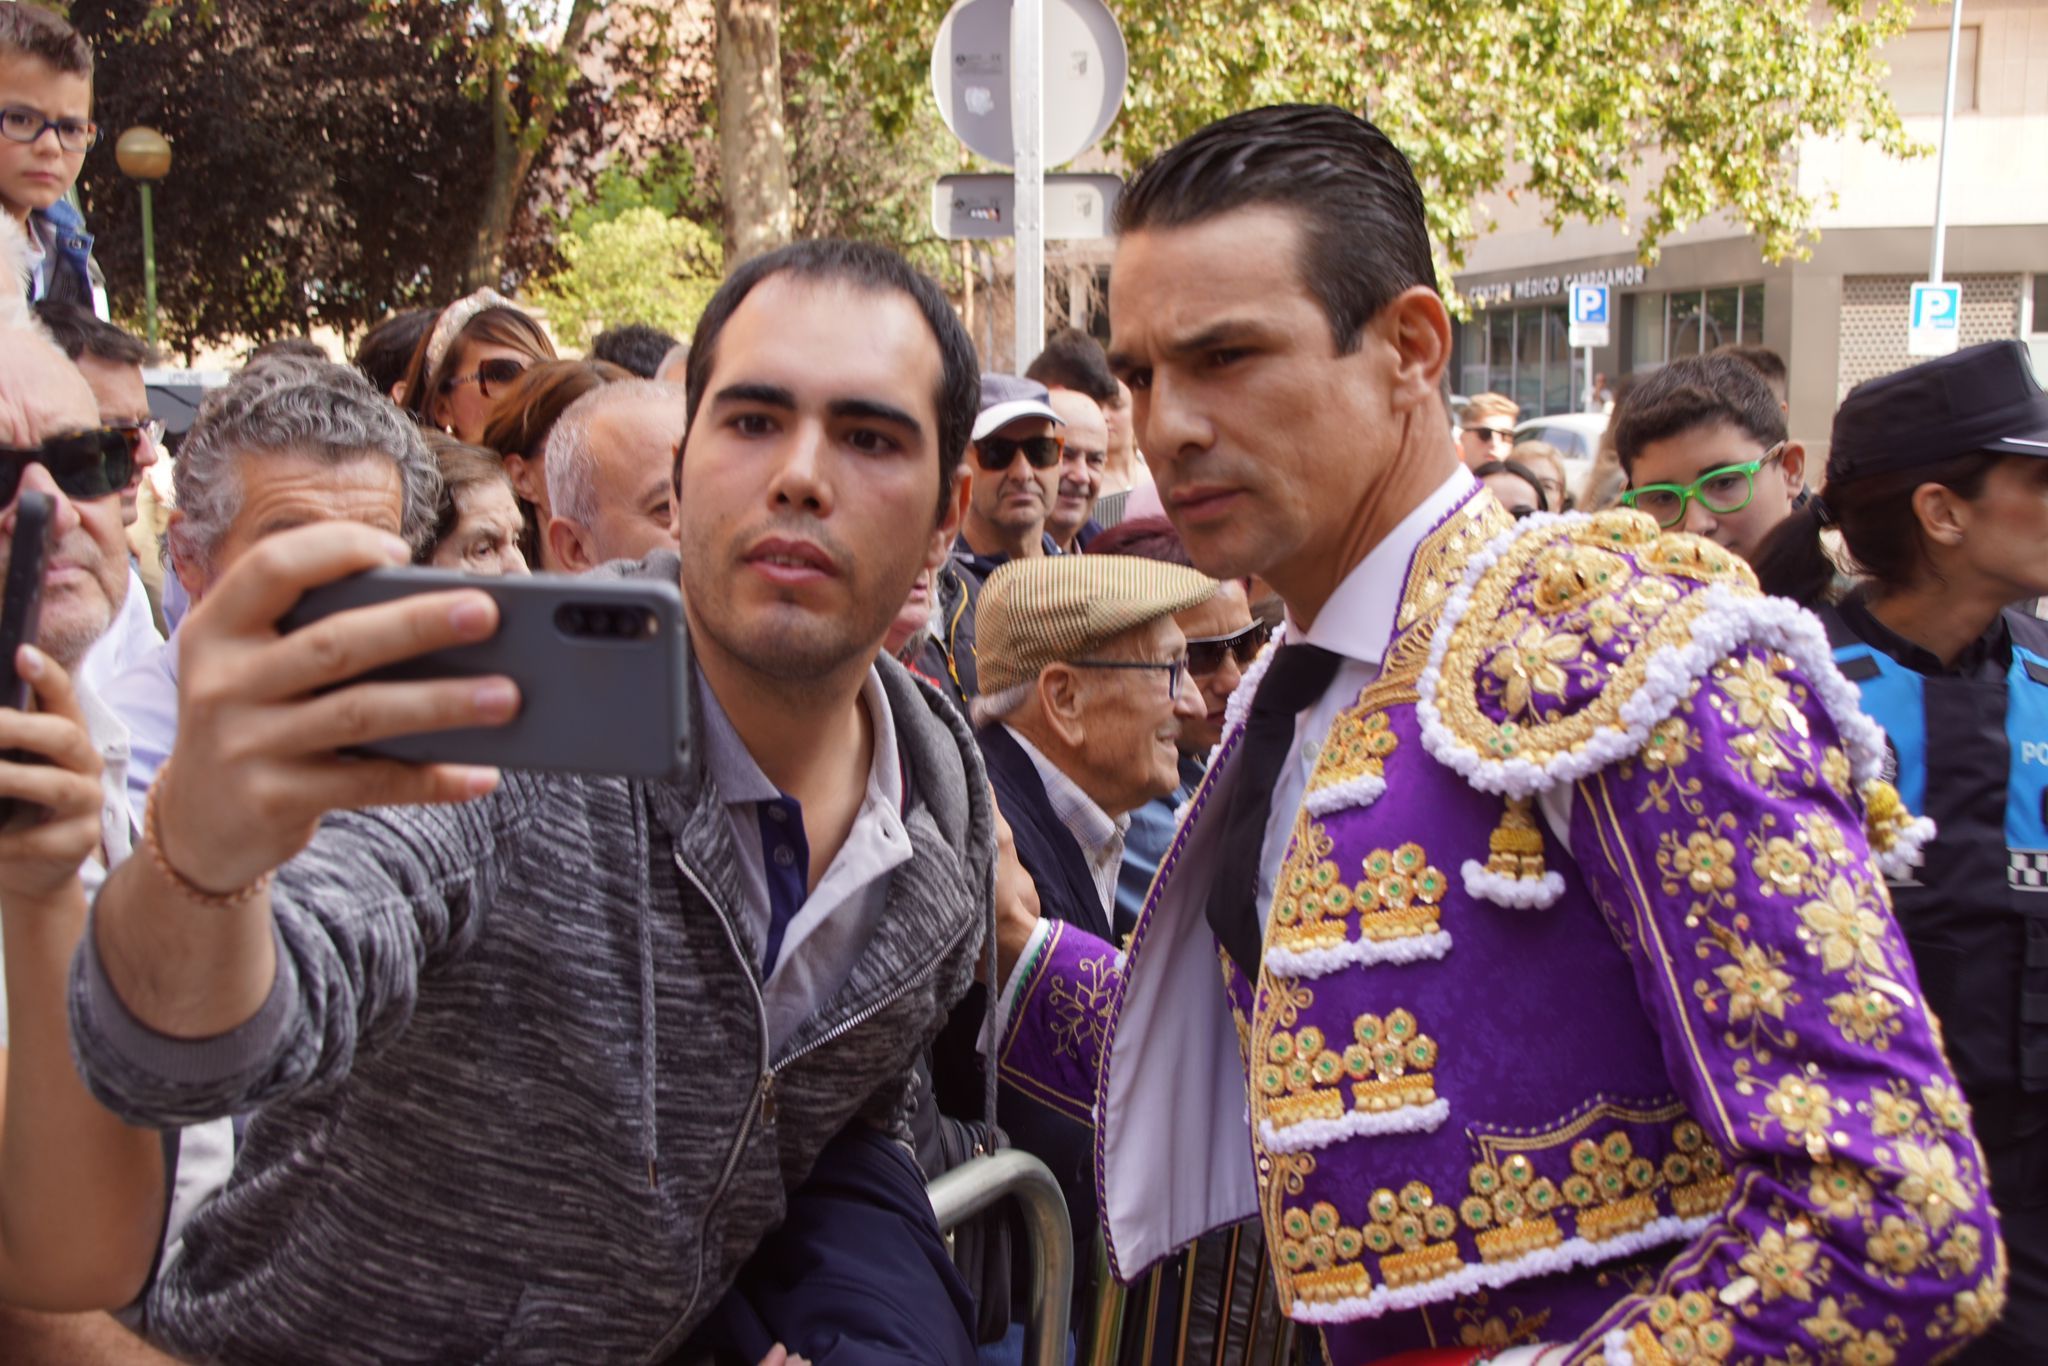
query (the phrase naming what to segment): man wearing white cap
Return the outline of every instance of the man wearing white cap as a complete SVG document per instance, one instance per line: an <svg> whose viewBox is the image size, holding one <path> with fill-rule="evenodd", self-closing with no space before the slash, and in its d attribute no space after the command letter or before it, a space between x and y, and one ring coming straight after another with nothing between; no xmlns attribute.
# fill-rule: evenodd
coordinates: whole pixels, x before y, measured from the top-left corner
<svg viewBox="0 0 2048 1366"><path fill-rule="evenodd" d="M1063 443L1056 430L1062 422L1044 385L1008 374L983 374L981 384L981 404L970 441L971 494L955 556L983 580L1004 562L1057 552L1045 535L1045 524L1057 497Z"/></svg>

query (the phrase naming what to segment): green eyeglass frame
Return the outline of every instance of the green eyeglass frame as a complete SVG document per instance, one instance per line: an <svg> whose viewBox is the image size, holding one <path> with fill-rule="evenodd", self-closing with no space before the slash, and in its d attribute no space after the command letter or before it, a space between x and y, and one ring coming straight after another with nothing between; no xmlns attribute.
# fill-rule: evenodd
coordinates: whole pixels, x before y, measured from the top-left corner
<svg viewBox="0 0 2048 1366"><path fill-rule="evenodd" d="M1665 530L1682 524L1689 503L1696 500L1716 515L1730 515L1745 509L1754 498L1756 473L1781 457L1789 441L1781 441L1753 461L1708 470L1689 485L1665 483L1648 485L1622 493L1622 504L1651 516Z"/></svg>

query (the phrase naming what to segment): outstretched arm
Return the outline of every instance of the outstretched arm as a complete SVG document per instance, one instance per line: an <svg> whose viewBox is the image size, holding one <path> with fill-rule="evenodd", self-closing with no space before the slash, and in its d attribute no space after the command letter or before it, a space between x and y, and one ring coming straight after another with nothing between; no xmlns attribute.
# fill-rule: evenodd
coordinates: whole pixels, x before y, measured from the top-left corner
<svg viewBox="0 0 2048 1366"><path fill-rule="evenodd" d="M79 871L101 845L101 765L68 677L59 665L32 647L22 648L18 663L40 703L36 714L0 708L0 751L22 751L36 761L0 761L0 796L41 808L42 816L24 811L0 835L0 944L4 944L6 1033L0 1040L0 1300L59 1311L117 1307L134 1299L154 1258L165 1198L161 1141L155 1132L125 1126L88 1094L70 1059L65 1002L69 966L86 926L86 898Z"/></svg>

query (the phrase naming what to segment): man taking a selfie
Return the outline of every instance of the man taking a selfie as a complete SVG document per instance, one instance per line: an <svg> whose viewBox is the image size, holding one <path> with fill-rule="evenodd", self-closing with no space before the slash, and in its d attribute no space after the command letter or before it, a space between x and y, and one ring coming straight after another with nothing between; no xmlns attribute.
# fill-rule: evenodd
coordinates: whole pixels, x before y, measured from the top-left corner
<svg viewBox="0 0 2048 1366"><path fill-rule="evenodd" d="M702 318L690 357L691 418L680 472L689 679L687 756L673 782L539 775L341 757L338 751L392 735L505 722L520 705L512 679L348 683L369 668L493 634L498 608L483 592L428 593L332 617L282 638L274 624L308 588L409 558L398 538L342 522L267 537L222 576L184 626L178 743L152 789L141 846L101 897L75 982L75 1036L89 1083L124 1118L158 1124L255 1109L235 1176L151 1298L152 1329L174 1352L223 1361L286 1361L339 1341L366 1358L529 1361L663 1359L704 1320L828 1143L843 1131L904 1138L911 1066L970 982L983 950L996 867L995 823L970 734L942 700L877 651L915 576L945 556L961 517L959 466L978 400L973 348L934 283L879 248L812 241L752 261L729 278ZM642 568L675 576L677 559L662 552Z"/></svg>

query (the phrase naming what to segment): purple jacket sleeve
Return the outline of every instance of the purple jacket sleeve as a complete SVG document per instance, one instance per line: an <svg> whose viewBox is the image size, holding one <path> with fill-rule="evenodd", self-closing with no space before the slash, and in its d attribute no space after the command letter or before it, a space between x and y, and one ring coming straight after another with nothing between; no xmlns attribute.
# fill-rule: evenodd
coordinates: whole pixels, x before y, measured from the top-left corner
<svg viewBox="0 0 2048 1366"><path fill-rule="evenodd" d="M1092 1123L1096 1085L1105 1044L1110 1008L1120 974L1115 947L1066 922L1053 922L1037 957L1018 966L1024 974L998 1044L999 1080L1085 1124Z"/></svg>
<svg viewBox="0 0 2048 1366"><path fill-rule="evenodd" d="M2005 1266L1981 1152L1867 842L1845 742L1812 683L1785 655L1750 645L1713 668L1639 755L1580 783L1571 828L1573 850L1626 953L1678 1090L1730 1156L1737 1183L1727 1204L1649 1291L1622 1298L1575 1347L1574 1361L1602 1352L1609 1366L1699 1361L1919 1362L1941 1357L1990 1325L2003 1306Z"/></svg>

